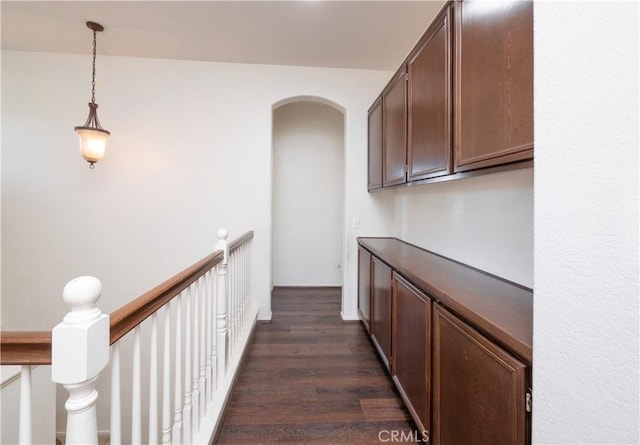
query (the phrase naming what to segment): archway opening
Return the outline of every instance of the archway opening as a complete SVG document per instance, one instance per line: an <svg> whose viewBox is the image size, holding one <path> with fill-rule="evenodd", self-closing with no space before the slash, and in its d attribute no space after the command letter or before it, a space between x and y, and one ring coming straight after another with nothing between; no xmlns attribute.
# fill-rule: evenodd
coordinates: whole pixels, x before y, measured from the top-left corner
<svg viewBox="0 0 640 445"><path fill-rule="evenodd" d="M298 97L281 101L273 106L272 218L272 282L274 287L343 287L342 264L343 260L345 173L344 169L345 149L345 116L343 108L328 100L312 97Z"/></svg>

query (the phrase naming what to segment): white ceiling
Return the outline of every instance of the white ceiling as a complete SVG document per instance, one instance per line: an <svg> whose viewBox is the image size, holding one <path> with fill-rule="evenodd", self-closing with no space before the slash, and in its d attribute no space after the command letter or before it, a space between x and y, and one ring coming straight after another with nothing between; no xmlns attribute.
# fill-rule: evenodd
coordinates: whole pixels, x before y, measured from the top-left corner
<svg viewBox="0 0 640 445"><path fill-rule="evenodd" d="M395 70L444 4L444 0L430 1L161 1L4 1L0 2L1 14L2 50L8 50L90 54L92 35L84 23L89 20L102 24L106 30L97 36L98 55L111 55L228 62L366 69Z"/></svg>

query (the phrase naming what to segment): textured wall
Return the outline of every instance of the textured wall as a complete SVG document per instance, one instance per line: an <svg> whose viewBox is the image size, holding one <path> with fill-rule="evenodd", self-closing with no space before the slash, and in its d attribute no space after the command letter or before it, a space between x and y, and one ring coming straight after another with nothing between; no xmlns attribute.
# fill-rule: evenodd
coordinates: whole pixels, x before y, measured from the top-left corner
<svg viewBox="0 0 640 445"><path fill-rule="evenodd" d="M638 24L638 3L592 2L535 2L535 139L536 143L534 228L535 232L533 414L533 442L537 444L627 444L639 442L638 329L639 271L638 246L638 160Z"/></svg>

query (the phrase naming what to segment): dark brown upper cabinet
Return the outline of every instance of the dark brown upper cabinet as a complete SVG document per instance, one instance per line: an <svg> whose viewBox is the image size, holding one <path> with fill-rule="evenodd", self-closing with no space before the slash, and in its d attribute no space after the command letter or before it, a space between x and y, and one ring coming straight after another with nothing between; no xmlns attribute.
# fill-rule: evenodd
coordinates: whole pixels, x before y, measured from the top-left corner
<svg viewBox="0 0 640 445"><path fill-rule="evenodd" d="M406 164L407 136L406 127L407 119L406 70L404 65L396 74L382 94L383 122L383 186L388 186L406 183Z"/></svg>
<svg viewBox="0 0 640 445"><path fill-rule="evenodd" d="M437 445L451 445L496 444L525 445L527 441L527 416L526 407L527 377L525 364L493 343L467 324L438 305L434 305L433 335L433 442Z"/></svg>
<svg viewBox="0 0 640 445"><path fill-rule="evenodd" d="M382 101L382 97L379 97L369 110L368 115L368 190L374 190L382 187Z"/></svg>
<svg viewBox="0 0 640 445"><path fill-rule="evenodd" d="M481 1L466 0L455 3L455 28L454 135L455 171L459 172L524 160L533 159L533 3L529 1Z"/></svg>
<svg viewBox="0 0 640 445"><path fill-rule="evenodd" d="M452 152L451 93L451 28L452 13L449 6L436 18L409 57L407 65L408 77L408 181L425 179L453 173Z"/></svg>

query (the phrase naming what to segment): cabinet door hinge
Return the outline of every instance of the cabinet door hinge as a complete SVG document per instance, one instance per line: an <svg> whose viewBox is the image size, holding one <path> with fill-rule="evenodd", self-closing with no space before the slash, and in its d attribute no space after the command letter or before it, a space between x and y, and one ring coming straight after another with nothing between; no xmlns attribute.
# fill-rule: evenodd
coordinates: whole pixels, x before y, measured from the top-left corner
<svg viewBox="0 0 640 445"><path fill-rule="evenodd" d="M408 173L409 171L409 167L407 163L405 166L405 173Z"/></svg>
<svg viewBox="0 0 640 445"><path fill-rule="evenodd" d="M405 81L409 82L408 81L409 79L408 74L409 73L405 73Z"/></svg>
<svg viewBox="0 0 640 445"><path fill-rule="evenodd" d="M532 411L532 393L531 389L529 389L526 394L525 397L525 406L526 412L531 413Z"/></svg>

